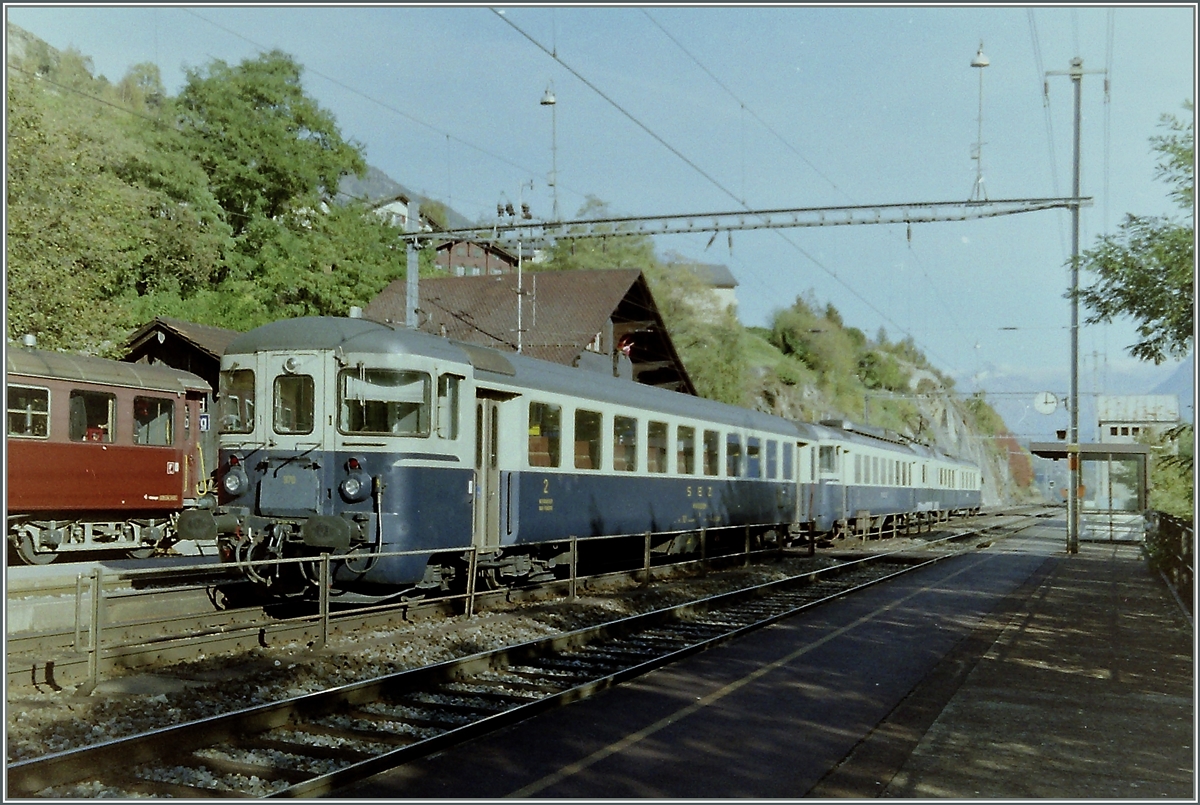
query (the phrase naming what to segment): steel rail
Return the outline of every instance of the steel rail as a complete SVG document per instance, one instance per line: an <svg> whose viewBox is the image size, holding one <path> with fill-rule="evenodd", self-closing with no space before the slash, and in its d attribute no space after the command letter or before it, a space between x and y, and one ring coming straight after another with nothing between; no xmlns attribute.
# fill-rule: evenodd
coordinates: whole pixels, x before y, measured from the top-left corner
<svg viewBox="0 0 1200 805"><path fill-rule="evenodd" d="M291 699L10 764L7 769L10 795L31 796L44 789L90 779L111 779L115 769L127 770L136 765L171 759L221 742L242 742L252 735L392 697L423 687L436 686L490 669L509 667L682 621L729 606L803 588L822 576L834 576L871 563L881 563L905 551L895 551L654 611L521 644L343 686ZM665 651L535 700L526 701L391 751L355 761L338 771L314 775L270 796L315 796L412 759L434 752L545 710L584 698L598 691L832 599L969 551L943 554L794 606L789 606L670 651ZM945 537L932 543L952 542L1000 528L1016 533L1033 524L1037 515L1024 515Z"/></svg>

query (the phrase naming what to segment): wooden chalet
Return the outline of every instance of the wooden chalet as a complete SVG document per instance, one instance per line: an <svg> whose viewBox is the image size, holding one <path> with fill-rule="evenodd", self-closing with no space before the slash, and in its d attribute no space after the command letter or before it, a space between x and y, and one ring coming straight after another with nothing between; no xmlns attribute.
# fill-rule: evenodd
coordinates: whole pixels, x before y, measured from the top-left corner
<svg viewBox="0 0 1200 805"><path fill-rule="evenodd" d="M421 279L419 287L420 330L504 350L520 352L544 360L628 376L634 381L695 395L695 389L677 353L640 269L526 272L520 277L521 291L519 295L517 273ZM364 318L401 326L405 324L406 282L402 278L388 285L364 310ZM518 317L522 334L518 340Z"/></svg>

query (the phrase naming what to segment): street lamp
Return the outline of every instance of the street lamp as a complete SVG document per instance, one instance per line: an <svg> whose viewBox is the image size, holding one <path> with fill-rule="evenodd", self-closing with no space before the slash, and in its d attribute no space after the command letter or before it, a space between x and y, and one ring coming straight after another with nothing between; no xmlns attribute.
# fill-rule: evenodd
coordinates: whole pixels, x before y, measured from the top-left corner
<svg viewBox="0 0 1200 805"><path fill-rule="evenodd" d="M971 64L972 68L979 68L979 99L977 141L975 145L973 157L977 163L977 171L975 183L970 196L970 201L987 201L987 196L983 184L981 155L982 149L982 109L983 87L983 68L989 67L990 62L983 52L981 43L979 49Z"/></svg>
<svg viewBox="0 0 1200 805"><path fill-rule="evenodd" d="M552 121L552 169L549 183L553 193L552 217L554 221L559 221L559 213L557 193L556 141L556 98L553 92L553 85L551 81L540 102L540 106L550 106Z"/></svg>

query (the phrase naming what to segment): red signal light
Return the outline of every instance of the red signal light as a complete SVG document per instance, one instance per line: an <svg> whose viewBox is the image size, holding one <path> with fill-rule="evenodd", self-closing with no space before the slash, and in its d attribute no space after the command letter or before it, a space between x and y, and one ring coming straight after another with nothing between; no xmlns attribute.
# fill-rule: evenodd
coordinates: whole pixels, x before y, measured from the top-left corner
<svg viewBox="0 0 1200 805"><path fill-rule="evenodd" d="M352 457L348 459L348 468L351 470L359 470L360 466L359 461L355 458Z"/></svg>

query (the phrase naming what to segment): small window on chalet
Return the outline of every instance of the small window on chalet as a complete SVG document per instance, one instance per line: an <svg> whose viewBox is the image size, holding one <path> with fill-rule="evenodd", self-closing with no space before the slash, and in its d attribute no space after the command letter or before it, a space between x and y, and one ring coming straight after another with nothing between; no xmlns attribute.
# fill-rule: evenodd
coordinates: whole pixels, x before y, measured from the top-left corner
<svg viewBox="0 0 1200 805"><path fill-rule="evenodd" d="M715 476L719 474L719 457L720 449L719 436L718 432L706 430L703 437L704 443L704 475L711 476Z"/></svg>
<svg viewBox="0 0 1200 805"><path fill-rule="evenodd" d="M681 425L677 430L676 448L677 460L677 472L681 474L693 474L695 470L695 428Z"/></svg>
<svg viewBox="0 0 1200 805"><path fill-rule="evenodd" d="M80 390L72 390L69 399L70 423L70 440L75 441L102 442L110 443L114 441L115 429L116 398L113 394Z"/></svg>
<svg viewBox="0 0 1200 805"><path fill-rule="evenodd" d="M529 454L529 466L534 467L560 467L561 443L561 406L543 403L531 402L529 408L528 446Z"/></svg>
<svg viewBox="0 0 1200 805"><path fill-rule="evenodd" d="M668 427L666 423L651 421L648 424L647 455L647 471L654 473L665 473L667 469L668 441Z"/></svg>
<svg viewBox="0 0 1200 805"><path fill-rule="evenodd" d="M615 416L613 431L614 470L632 472L637 470L637 420L631 417L621 416Z"/></svg>
<svg viewBox="0 0 1200 805"><path fill-rule="evenodd" d="M148 397L139 396L134 398L134 443L140 445L168 446L173 443L173 423L174 401L166 398Z"/></svg>
<svg viewBox="0 0 1200 805"><path fill-rule="evenodd" d="M49 390L45 388L14 386L10 385L7 389L7 436L45 438L49 435Z"/></svg>
<svg viewBox="0 0 1200 805"><path fill-rule="evenodd" d="M576 469L601 469L602 413L580 409L575 411L574 452Z"/></svg>

